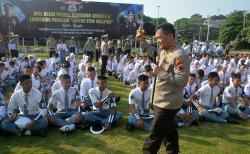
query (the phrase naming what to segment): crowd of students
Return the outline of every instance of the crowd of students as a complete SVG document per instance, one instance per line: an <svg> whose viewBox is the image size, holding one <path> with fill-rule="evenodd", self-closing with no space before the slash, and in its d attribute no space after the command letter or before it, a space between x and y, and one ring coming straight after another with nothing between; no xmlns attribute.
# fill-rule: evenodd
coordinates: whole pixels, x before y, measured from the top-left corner
<svg viewBox="0 0 250 154"><path fill-rule="evenodd" d="M44 60L37 59L35 55L30 55L26 58L22 53L16 58L10 58L2 57L0 64L0 114L1 132L4 134L12 133L18 136L38 134L44 135L49 125L57 127L65 134L75 129L85 129L91 127L91 132L99 134L105 130L110 130L122 116L117 105L121 97L114 95L112 91L108 88L108 76L113 76L118 80L131 87L131 91L127 99L127 103L130 108L126 125L126 129L130 131L134 129L150 130L153 118L153 111L150 109L152 105L150 100L151 96L154 78L152 67L154 59L145 55L135 54L115 54L109 53L106 69L106 77L104 74L98 75L97 68L93 62L93 56L87 53L83 55L82 59L77 63L76 56L72 53L65 52L63 56L58 53L54 53L51 58ZM250 56L241 54L232 56L225 54L222 46L211 43L200 45L194 43L193 47L183 46L183 48L190 56L191 65L189 79L183 90L183 105L176 116L176 127L188 127L192 125L198 125L200 121L206 120L216 122L237 124L242 120L247 120L250 116L250 66ZM9 101L5 99L6 87L15 87ZM24 117L30 118L24 127L20 127L16 122ZM98 63L102 63L101 57Z"/></svg>

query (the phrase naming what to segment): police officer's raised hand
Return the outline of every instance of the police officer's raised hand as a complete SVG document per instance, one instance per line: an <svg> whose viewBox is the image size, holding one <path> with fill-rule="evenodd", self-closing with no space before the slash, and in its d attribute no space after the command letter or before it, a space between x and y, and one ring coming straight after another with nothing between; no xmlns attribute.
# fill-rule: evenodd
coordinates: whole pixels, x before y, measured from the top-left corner
<svg viewBox="0 0 250 154"><path fill-rule="evenodd" d="M153 73L154 75L158 75L160 71L160 67L158 65L154 64L152 65Z"/></svg>

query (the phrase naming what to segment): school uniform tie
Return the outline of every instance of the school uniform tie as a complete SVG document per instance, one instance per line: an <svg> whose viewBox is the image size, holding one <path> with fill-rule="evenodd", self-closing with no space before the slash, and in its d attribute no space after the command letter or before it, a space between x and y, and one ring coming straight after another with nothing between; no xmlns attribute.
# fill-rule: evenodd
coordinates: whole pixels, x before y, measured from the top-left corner
<svg viewBox="0 0 250 154"><path fill-rule="evenodd" d="M142 92L141 105L142 109L141 114L142 116L144 114L145 104L145 102L144 91Z"/></svg>
<svg viewBox="0 0 250 154"><path fill-rule="evenodd" d="M191 84L189 88L189 93L190 95L189 96L193 95L192 94L192 89Z"/></svg>
<svg viewBox="0 0 250 154"><path fill-rule="evenodd" d="M209 99L210 106L208 107L212 107L214 103L213 100L213 96L214 98L213 93L213 87L211 87L211 91L210 100Z"/></svg>
<svg viewBox="0 0 250 154"><path fill-rule="evenodd" d="M65 110L68 110L69 106L68 93L68 91L65 91L65 95L64 99L65 105Z"/></svg>
<svg viewBox="0 0 250 154"><path fill-rule="evenodd" d="M234 98L235 102L237 103L239 103L235 101L237 101L237 98L238 88L235 88L235 97Z"/></svg>
<svg viewBox="0 0 250 154"><path fill-rule="evenodd" d="M225 72L223 75L223 85L225 82Z"/></svg>
<svg viewBox="0 0 250 154"><path fill-rule="evenodd" d="M100 92L100 101L102 98L102 92Z"/></svg>
<svg viewBox="0 0 250 154"><path fill-rule="evenodd" d="M94 86L94 81L92 80L91 85L92 89Z"/></svg>
<svg viewBox="0 0 250 154"><path fill-rule="evenodd" d="M24 115L28 115L28 94L26 92L25 97L25 102L23 111Z"/></svg>

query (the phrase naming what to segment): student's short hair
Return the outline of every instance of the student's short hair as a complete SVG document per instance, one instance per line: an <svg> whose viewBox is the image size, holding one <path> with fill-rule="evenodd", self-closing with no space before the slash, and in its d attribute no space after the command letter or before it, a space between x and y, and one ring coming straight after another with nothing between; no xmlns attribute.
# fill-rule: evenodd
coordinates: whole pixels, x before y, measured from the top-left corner
<svg viewBox="0 0 250 154"><path fill-rule="evenodd" d="M35 68L37 68L39 71L40 73L42 70L42 68L40 66L36 65Z"/></svg>
<svg viewBox="0 0 250 154"><path fill-rule="evenodd" d="M217 72L210 72L208 75L208 79L210 80L215 78L219 78L219 76Z"/></svg>
<svg viewBox="0 0 250 154"><path fill-rule="evenodd" d="M70 62L67 61L61 65L63 66L61 67L66 68L70 68L71 64L70 66Z"/></svg>
<svg viewBox="0 0 250 154"><path fill-rule="evenodd" d="M28 65L29 66L25 66L24 69L34 69L32 67Z"/></svg>
<svg viewBox="0 0 250 154"><path fill-rule="evenodd" d="M245 65L245 60L241 60L240 65Z"/></svg>
<svg viewBox="0 0 250 154"><path fill-rule="evenodd" d="M189 77L196 77L196 74L192 73L190 73Z"/></svg>
<svg viewBox="0 0 250 154"><path fill-rule="evenodd" d="M152 69L151 65L146 65L144 66L145 72L148 72L152 70Z"/></svg>
<svg viewBox="0 0 250 154"><path fill-rule="evenodd" d="M9 64L10 65L15 65L15 62L14 61L10 61Z"/></svg>
<svg viewBox="0 0 250 154"><path fill-rule="evenodd" d="M140 81L148 81L149 77L147 75L143 74L142 74L138 76L137 80Z"/></svg>
<svg viewBox="0 0 250 154"><path fill-rule="evenodd" d="M90 72L95 72L96 71L94 67L91 66L87 68L87 71Z"/></svg>
<svg viewBox="0 0 250 154"><path fill-rule="evenodd" d="M63 80L67 79L71 79L71 78L69 74L62 74L61 76L60 74L60 79Z"/></svg>
<svg viewBox="0 0 250 154"><path fill-rule="evenodd" d="M197 73L200 77L204 77L204 71L205 70L199 69Z"/></svg>
<svg viewBox="0 0 250 154"><path fill-rule="evenodd" d="M20 74L19 81L22 82L26 80L31 79L31 76L27 75L23 75L25 74L21 75Z"/></svg>
<svg viewBox="0 0 250 154"><path fill-rule="evenodd" d="M232 79L241 79L241 74L239 73L232 73L231 75Z"/></svg>
<svg viewBox="0 0 250 154"><path fill-rule="evenodd" d="M4 66L6 65L2 62L0 62L0 66L6 67Z"/></svg>
<svg viewBox="0 0 250 154"><path fill-rule="evenodd" d="M162 24L156 27L156 31L160 29L166 34L167 34L171 33L175 39L175 30L173 25L169 23L165 23L163 24Z"/></svg>
<svg viewBox="0 0 250 154"><path fill-rule="evenodd" d="M97 79L103 81L107 81L108 77L107 77L103 75L99 75L98 77L97 75Z"/></svg>

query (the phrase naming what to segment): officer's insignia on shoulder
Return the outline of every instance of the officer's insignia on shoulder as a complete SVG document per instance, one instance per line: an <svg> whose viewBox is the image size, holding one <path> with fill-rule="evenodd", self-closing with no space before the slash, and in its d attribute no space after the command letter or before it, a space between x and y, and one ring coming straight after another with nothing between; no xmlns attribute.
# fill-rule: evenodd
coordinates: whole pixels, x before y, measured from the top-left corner
<svg viewBox="0 0 250 154"><path fill-rule="evenodd" d="M182 58L178 58L176 61L176 66L179 70L183 70L184 68L184 60Z"/></svg>

